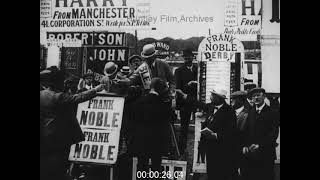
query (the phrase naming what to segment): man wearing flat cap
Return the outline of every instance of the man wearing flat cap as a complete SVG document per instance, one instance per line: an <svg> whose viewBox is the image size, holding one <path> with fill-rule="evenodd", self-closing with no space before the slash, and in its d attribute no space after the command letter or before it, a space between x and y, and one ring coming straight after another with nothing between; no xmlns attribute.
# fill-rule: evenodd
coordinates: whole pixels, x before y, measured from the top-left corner
<svg viewBox="0 0 320 180"><path fill-rule="evenodd" d="M241 145L244 138L244 127L247 120L249 110L244 105L247 101L246 96L247 98L247 92L245 91L237 91L235 92L234 92L230 95L231 103L232 108L235 110L237 118L237 131L238 135L237 135L239 144L238 142L237 146L238 144L237 152L238 152L235 164L234 175L234 179L240 179L242 166L241 168L242 162L242 150ZM239 171L238 171L240 168L240 174Z"/></svg>
<svg viewBox="0 0 320 180"><path fill-rule="evenodd" d="M276 142L279 132L279 127L280 117L278 112L274 111L265 103L266 93L264 89L259 87L251 89L249 93L252 95L252 100L254 103L254 107L249 112L248 118L244 128L244 141L242 145L242 152L245 158L244 163L242 174L243 178L249 180L270 180L274 179L274 162L276 158L276 148L277 144Z"/></svg>

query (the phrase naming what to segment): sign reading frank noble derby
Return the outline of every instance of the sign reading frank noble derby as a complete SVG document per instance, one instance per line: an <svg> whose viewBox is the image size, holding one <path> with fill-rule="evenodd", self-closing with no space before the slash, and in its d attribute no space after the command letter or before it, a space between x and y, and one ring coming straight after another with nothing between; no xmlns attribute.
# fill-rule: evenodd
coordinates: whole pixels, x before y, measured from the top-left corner
<svg viewBox="0 0 320 180"><path fill-rule="evenodd" d="M115 164L118 154L120 131L122 122L124 102L124 98L120 97L113 97L99 96L87 101L79 104L77 111L77 119L85 136L85 141L72 145L70 151L69 160L73 161L84 162L89 162L101 164Z"/></svg>
<svg viewBox="0 0 320 180"><path fill-rule="evenodd" d="M42 0L40 4L40 27L47 30L58 31L90 31L93 29L97 30L114 29L137 29L146 28L151 25L150 14L150 0Z"/></svg>
<svg viewBox="0 0 320 180"><path fill-rule="evenodd" d="M227 90L227 102L229 102L230 90L230 83L231 63L235 62L236 53L243 53L244 49L243 44L233 36L229 34L225 34L214 34L202 40L199 46L198 51L197 60L202 61L206 63L206 81L205 85L206 99L206 103L210 102L210 95L211 95L210 91L220 89Z"/></svg>

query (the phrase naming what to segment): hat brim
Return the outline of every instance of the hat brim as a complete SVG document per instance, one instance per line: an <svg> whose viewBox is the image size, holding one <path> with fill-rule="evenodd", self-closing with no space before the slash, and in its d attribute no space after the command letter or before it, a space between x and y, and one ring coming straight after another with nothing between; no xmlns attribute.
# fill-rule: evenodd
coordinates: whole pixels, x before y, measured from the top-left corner
<svg viewBox="0 0 320 180"><path fill-rule="evenodd" d="M211 93L216 95L224 99L227 99L227 97L225 97L225 96L218 93L214 91L210 91Z"/></svg>
<svg viewBox="0 0 320 180"><path fill-rule="evenodd" d="M255 88L251 89L248 93L249 96L255 93L260 93L261 92L266 93L264 89L262 88Z"/></svg>
<svg viewBox="0 0 320 180"><path fill-rule="evenodd" d="M105 72L105 75L109 77L114 75L117 71L118 69L118 65L116 63L115 66L116 67L114 71L111 73L109 73Z"/></svg>
<svg viewBox="0 0 320 180"><path fill-rule="evenodd" d="M159 50L155 50L153 54L149 55L145 55L142 51L141 56L141 57L146 58L152 57L156 55L158 51Z"/></svg>

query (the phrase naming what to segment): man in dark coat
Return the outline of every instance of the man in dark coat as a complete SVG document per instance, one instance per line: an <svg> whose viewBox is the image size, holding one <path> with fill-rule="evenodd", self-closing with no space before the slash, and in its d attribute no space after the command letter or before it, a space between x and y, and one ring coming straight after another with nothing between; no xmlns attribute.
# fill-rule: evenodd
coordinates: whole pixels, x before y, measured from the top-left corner
<svg viewBox="0 0 320 180"><path fill-rule="evenodd" d="M250 93L250 90L257 87L257 85L253 83L247 83L246 85L245 83L244 89L247 93L247 97L245 102L244 105L245 109L248 109L249 110L254 107L254 103L252 101L252 97Z"/></svg>
<svg viewBox="0 0 320 180"><path fill-rule="evenodd" d="M248 111L249 111L245 106L245 102L247 102L247 93L244 91L236 91L230 95L232 108L235 110L237 118L237 131L238 135L237 136L238 140L237 147L237 154L235 163L235 167L233 177L234 180L241 179L241 172L242 168L243 160L242 148L241 145L244 140L244 128L247 121L248 115ZM239 174L239 170L240 168L240 172Z"/></svg>
<svg viewBox="0 0 320 180"><path fill-rule="evenodd" d="M40 74L40 82L48 87L40 92L40 178L43 180L54 180L59 179L63 180L66 179L65 172L65 168L69 152L70 145L77 143L84 140L84 136L76 119L75 106L79 103L86 101L96 96L96 92L101 91L104 87L104 85L100 85L90 90L77 94L72 95L68 93L64 93L60 91L61 87L57 88L57 84L63 84L63 79L58 78L61 71L55 71L45 70L46 72Z"/></svg>
<svg viewBox="0 0 320 180"><path fill-rule="evenodd" d="M187 95L196 97L197 95L197 66L193 65L192 63L193 59L193 55L192 50L188 49L187 49L183 51L184 65L175 70L176 89L178 89L182 90L182 92L187 94ZM184 154L187 142L187 137L191 114L193 110L192 105L184 102L181 98L177 98L177 109L180 110L180 116L181 126L179 142L179 147L181 154ZM195 82L195 87L191 84Z"/></svg>
<svg viewBox="0 0 320 180"><path fill-rule="evenodd" d="M213 106L213 110L209 112L210 116L206 120L201 131L201 136L205 136L203 138L207 143L207 149L206 153L207 161L207 171L208 179L221 180L227 180L231 178L232 172L234 168L235 153L236 137L236 123L237 119L234 111L225 101L227 92L223 90L211 91L211 99Z"/></svg>
<svg viewBox="0 0 320 180"><path fill-rule="evenodd" d="M225 101L227 92L226 90L217 90L211 92L211 103L206 104L199 102L192 98L190 98L180 90L177 91L178 94L182 94L183 98L189 103L193 104L193 105L206 111L207 116L206 120L202 125L200 144L202 144L203 148L206 153L207 170L208 180L227 180L231 179L234 169L237 152L237 131L236 127L237 119L235 112Z"/></svg>
<svg viewBox="0 0 320 180"><path fill-rule="evenodd" d="M244 179L249 180L274 180L274 162L276 158L276 142L279 132L279 127L280 117L278 112L272 110L265 102L265 90L261 88L255 88L250 91L252 95L252 99L256 106L250 110L248 117L248 121L245 127L245 140L243 146L243 153L245 156L245 162L244 167L242 173Z"/></svg>
<svg viewBox="0 0 320 180"><path fill-rule="evenodd" d="M138 163L137 167L138 171L144 171L148 172L148 161L150 157L152 162L151 167L153 171L160 171L161 167L161 156L166 154L168 149L168 144L170 136L169 115L171 110L169 106L163 101L162 97L166 96L169 90L167 85L164 81L159 78L152 79L150 87L151 87L149 94L138 99L133 107L133 111L132 118L130 121L133 125L131 125L130 134L130 138L129 151L133 154L138 157Z"/></svg>

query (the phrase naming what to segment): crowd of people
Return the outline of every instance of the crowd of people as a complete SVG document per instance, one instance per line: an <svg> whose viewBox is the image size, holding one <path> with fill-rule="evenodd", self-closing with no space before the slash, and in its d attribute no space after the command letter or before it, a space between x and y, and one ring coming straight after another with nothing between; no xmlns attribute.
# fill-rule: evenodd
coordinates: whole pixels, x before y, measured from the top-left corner
<svg viewBox="0 0 320 180"><path fill-rule="evenodd" d="M124 66L120 70L115 62L107 62L104 68L104 75L99 82L94 81L94 74L88 73L79 79L72 77L65 77L65 73L56 67L50 67L40 72L40 177L44 180L60 180L72 178L66 173L69 165L68 156L71 145L83 141L84 137L76 117L77 104L95 97L99 93L111 93L125 97L125 103L120 138L126 145L127 149L119 148L124 153L119 153L116 172L118 179L131 180L130 158L138 157L137 171L148 171L150 158L152 171L161 171L161 157L170 156L171 150L170 144L172 140L172 125L176 118L175 109L179 109L181 126L178 146L182 156L186 154L188 131L191 116L198 108L204 113L206 121L202 123L201 138L199 146L206 154L208 180L257 180L274 180L274 167L276 140L278 136L280 123L280 108L271 108L266 103L266 93L264 89L257 87L251 87L246 91L238 91L231 94L231 101L230 106L226 101L227 90L215 89L211 91L211 103L206 104L197 100L197 67L192 63L193 57L192 51L188 49L183 51L184 65L180 67L173 73L169 65L164 61L157 58L157 52L152 44L148 44L143 47L141 55L134 55L129 58L129 66ZM76 167L74 176L80 177L82 168ZM176 99L176 106L171 102Z"/></svg>

